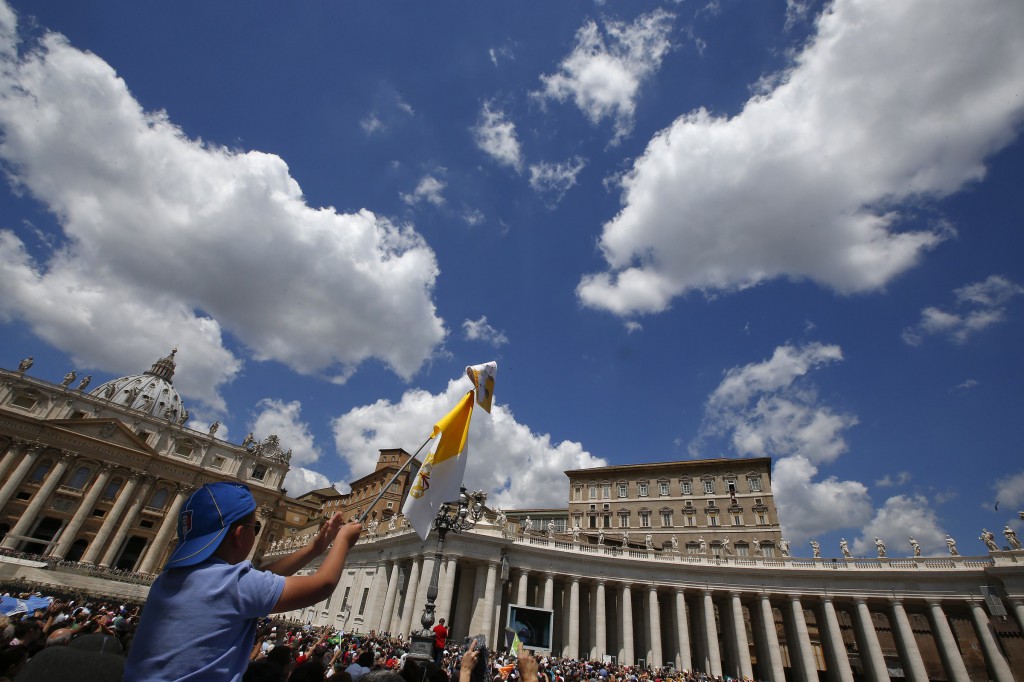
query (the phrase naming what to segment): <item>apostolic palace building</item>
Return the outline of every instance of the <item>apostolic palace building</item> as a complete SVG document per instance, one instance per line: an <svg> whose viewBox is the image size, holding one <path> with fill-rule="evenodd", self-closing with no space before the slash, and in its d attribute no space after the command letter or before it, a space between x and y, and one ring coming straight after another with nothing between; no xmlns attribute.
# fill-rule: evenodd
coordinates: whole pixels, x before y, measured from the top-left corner
<svg viewBox="0 0 1024 682"><path fill-rule="evenodd" d="M769 458L697 460L573 470L551 485L565 486L565 508L536 510L488 510L472 531L447 534L439 573L436 615L446 619L456 640L482 632L501 649L510 605L525 605L553 610L552 655L701 671L717 676L769 680L1015 680L1024 668L1024 554L1014 536L1002 550L992 543L987 554L902 557L854 557L835 549L816 549L810 558L793 556L776 515ZM287 616L357 632L382 631L405 635L419 629L437 544L433 533L424 543L398 514L410 475L385 488L409 455L400 449L382 450L374 473L359 480L346 495L329 488L290 499L281 488L291 456L274 437L234 444L216 438L216 424L203 434L187 427L188 413L173 386L174 352L141 374L115 379L88 390L88 381L69 372L60 384L37 379L27 358L17 370L0 370L0 569L6 556L35 556L146 574L157 573L174 544L176 512L193 487L215 480L239 480L253 488L265 526L254 559L289 551L308 539L324 516L337 511L349 517L369 508L367 531L349 554L342 583L328 601Z"/></svg>

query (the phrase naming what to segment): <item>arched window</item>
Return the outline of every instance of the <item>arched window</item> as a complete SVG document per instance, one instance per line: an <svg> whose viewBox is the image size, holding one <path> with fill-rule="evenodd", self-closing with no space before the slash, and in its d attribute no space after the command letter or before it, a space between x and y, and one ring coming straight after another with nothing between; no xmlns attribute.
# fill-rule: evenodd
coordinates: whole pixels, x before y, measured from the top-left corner
<svg viewBox="0 0 1024 682"><path fill-rule="evenodd" d="M78 490L83 489L91 476L91 471L88 467L82 466L77 469L67 482L68 487Z"/></svg>
<svg viewBox="0 0 1024 682"><path fill-rule="evenodd" d="M169 490L166 488L159 488L152 496L148 505L150 507L156 509L163 509L166 505L169 494Z"/></svg>
<svg viewBox="0 0 1024 682"><path fill-rule="evenodd" d="M118 477L111 480L108 484L103 494L103 499L115 499L124 482L122 478Z"/></svg>
<svg viewBox="0 0 1024 682"><path fill-rule="evenodd" d="M43 460L37 467L32 474L30 478L30 482L37 483L41 482L46 476L53 463L51 460Z"/></svg>

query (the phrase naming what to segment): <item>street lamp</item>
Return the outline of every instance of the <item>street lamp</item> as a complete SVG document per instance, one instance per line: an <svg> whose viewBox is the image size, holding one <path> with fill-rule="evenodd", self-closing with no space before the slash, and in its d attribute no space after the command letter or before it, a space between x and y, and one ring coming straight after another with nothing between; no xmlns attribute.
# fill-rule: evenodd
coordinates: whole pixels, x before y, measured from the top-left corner
<svg viewBox="0 0 1024 682"><path fill-rule="evenodd" d="M479 490L468 494L464 486L460 490L458 503L446 502L441 505L432 525L438 536L431 579L426 595L427 599L421 619L422 630L411 634L411 642L408 656L422 660L433 660L432 652L435 638L432 630L435 620L435 602L438 592L438 582L445 538L448 532L461 533L472 529L482 517L487 494Z"/></svg>

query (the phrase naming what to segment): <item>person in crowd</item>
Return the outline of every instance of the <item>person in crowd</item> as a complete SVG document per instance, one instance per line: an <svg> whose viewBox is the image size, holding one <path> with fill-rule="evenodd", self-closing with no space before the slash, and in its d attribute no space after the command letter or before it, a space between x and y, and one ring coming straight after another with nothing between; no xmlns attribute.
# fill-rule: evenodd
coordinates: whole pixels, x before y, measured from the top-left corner
<svg viewBox="0 0 1024 682"><path fill-rule="evenodd" d="M258 571L246 558L254 547L261 524L255 519L256 503L247 485L218 481L198 488L181 507L178 519L178 544L160 576L153 583L125 665L125 681L176 680L188 677L240 681L247 667L254 644L259 619L273 612L291 611L315 604L329 597L340 580L347 553L359 536L361 524L342 525L340 516L332 516L309 544ZM295 572L326 551L333 542L333 547L313 575L295 576Z"/></svg>

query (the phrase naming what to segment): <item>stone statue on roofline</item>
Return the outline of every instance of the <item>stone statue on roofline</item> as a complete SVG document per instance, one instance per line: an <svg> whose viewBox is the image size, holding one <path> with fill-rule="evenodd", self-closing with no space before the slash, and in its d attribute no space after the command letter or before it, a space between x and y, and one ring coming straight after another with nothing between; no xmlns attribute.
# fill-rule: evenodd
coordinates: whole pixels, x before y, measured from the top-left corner
<svg viewBox="0 0 1024 682"><path fill-rule="evenodd" d="M1013 529L1012 529L1008 525L1004 526L1003 534L1010 546L1012 550L1018 550L1022 549L1022 545Z"/></svg>
<svg viewBox="0 0 1024 682"><path fill-rule="evenodd" d="M945 541L949 550L950 556L960 556L956 545L956 541L951 536L947 534Z"/></svg>
<svg viewBox="0 0 1024 682"><path fill-rule="evenodd" d="M1000 551L997 542L996 544L994 533L983 528L980 538L986 546L989 552Z"/></svg>
<svg viewBox="0 0 1024 682"><path fill-rule="evenodd" d="M647 550L654 550L653 543L653 539L651 533L647 533L645 537L645 544Z"/></svg>
<svg viewBox="0 0 1024 682"><path fill-rule="evenodd" d="M604 530L602 527L599 531L597 544L602 546L604 545L605 535Z"/></svg>
<svg viewBox="0 0 1024 682"><path fill-rule="evenodd" d="M92 379L92 375L87 375L80 383L77 388L77 390L82 391L86 389L90 383Z"/></svg>
<svg viewBox="0 0 1024 682"><path fill-rule="evenodd" d="M921 548L919 543L912 536L909 540L909 544L910 544L913 550L913 557L921 557Z"/></svg>
<svg viewBox="0 0 1024 682"><path fill-rule="evenodd" d="M874 537L874 542L876 546L879 558L886 558L887 555L886 550L886 546L884 542L877 537Z"/></svg>
<svg viewBox="0 0 1024 682"><path fill-rule="evenodd" d="M66 388L77 377L77 372L73 370L65 375L62 382L62 386Z"/></svg>
<svg viewBox="0 0 1024 682"><path fill-rule="evenodd" d="M844 558L853 558L847 542L845 538L841 538L840 545L840 549L842 554Z"/></svg>
<svg viewBox="0 0 1024 682"><path fill-rule="evenodd" d="M23 374L29 370L33 366L34 362L33 356L29 356L21 361L18 366L18 372Z"/></svg>
<svg viewBox="0 0 1024 682"><path fill-rule="evenodd" d="M810 542L812 548L812 552L813 558L821 558L820 545L814 538Z"/></svg>
<svg viewBox="0 0 1024 682"><path fill-rule="evenodd" d="M783 557L790 557L790 545L789 541L782 537L779 544L780 552Z"/></svg>

